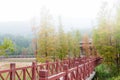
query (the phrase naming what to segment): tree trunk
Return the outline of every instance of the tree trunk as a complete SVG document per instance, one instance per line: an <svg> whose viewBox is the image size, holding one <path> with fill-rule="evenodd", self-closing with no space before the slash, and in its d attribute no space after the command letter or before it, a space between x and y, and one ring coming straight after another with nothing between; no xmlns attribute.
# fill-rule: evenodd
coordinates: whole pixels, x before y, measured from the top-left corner
<svg viewBox="0 0 120 80"><path fill-rule="evenodd" d="M48 55L46 51L45 54L46 58Z"/></svg>

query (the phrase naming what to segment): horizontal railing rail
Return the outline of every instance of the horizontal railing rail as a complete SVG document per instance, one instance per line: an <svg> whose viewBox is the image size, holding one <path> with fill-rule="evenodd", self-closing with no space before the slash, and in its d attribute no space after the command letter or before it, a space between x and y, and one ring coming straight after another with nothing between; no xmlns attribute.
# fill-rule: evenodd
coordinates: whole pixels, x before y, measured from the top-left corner
<svg viewBox="0 0 120 80"><path fill-rule="evenodd" d="M31 66L22 67L18 68L15 67L17 66L13 63L10 64L10 69L6 70L1 70L0 73L0 80L57 80L55 79L60 80L85 80L94 70L97 65L99 65L102 59L98 57L85 57L81 58L77 58L69 59L71 58L61 61L57 60L54 62L45 61L47 62L42 64L38 64L35 62L33 62Z"/></svg>

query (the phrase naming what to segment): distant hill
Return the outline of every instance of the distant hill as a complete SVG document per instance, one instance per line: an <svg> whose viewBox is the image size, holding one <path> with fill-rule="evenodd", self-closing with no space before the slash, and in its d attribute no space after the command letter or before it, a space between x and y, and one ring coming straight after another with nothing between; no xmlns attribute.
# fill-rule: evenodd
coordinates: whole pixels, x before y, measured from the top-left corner
<svg viewBox="0 0 120 80"><path fill-rule="evenodd" d="M26 36L30 35L29 36L33 34L32 31L32 26L30 22L0 22L0 34L9 34L18 35L25 36L28 35ZM82 34L86 33L91 34L92 31L91 20L87 19L71 19L65 18L62 22L62 23L64 27L65 31L68 31L72 29L79 29L81 33ZM57 24L56 26L58 26Z"/></svg>
<svg viewBox="0 0 120 80"><path fill-rule="evenodd" d="M0 34L8 34L21 35L27 35L32 34L31 26L29 22L1 22L0 25Z"/></svg>

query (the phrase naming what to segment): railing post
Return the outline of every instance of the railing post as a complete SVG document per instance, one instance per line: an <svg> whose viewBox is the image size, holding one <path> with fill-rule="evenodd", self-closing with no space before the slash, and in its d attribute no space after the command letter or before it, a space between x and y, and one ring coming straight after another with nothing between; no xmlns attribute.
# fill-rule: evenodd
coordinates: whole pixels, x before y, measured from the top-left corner
<svg viewBox="0 0 120 80"><path fill-rule="evenodd" d="M39 80L48 80L48 70L40 70L39 73Z"/></svg>
<svg viewBox="0 0 120 80"><path fill-rule="evenodd" d="M77 62L79 61L75 62L75 64L77 68L76 75L76 79L74 80L82 80L78 77L80 76L79 73L79 62Z"/></svg>
<svg viewBox="0 0 120 80"><path fill-rule="evenodd" d="M26 80L26 68L24 68L23 71L23 80Z"/></svg>
<svg viewBox="0 0 120 80"><path fill-rule="evenodd" d="M75 57L74 60L74 66L72 67L75 67Z"/></svg>
<svg viewBox="0 0 120 80"><path fill-rule="evenodd" d="M15 80L15 63L11 63L10 66L10 71L11 69L10 76L10 80Z"/></svg>
<svg viewBox="0 0 120 80"><path fill-rule="evenodd" d="M71 65L70 59L69 57L68 60L68 64L69 70Z"/></svg>
<svg viewBox="0 0 120 80"><path fill-rule="evenodd" d="M66 72L65 79L63 80L68 80L68 64L64 64L63 67L64 72Z"/></svg>
<svg viewBox="0 0 120 80"><path fill-rule="evenodd" d="M59 63L57 59L56 61L56 73L60 72L59 71L58 68L59 70L58 66L59 68Z"/></svg>
<svg viewBox="0 0 120 80"><path fill-rule="evenodd" d="M86 65L85 61L83 65L84 65L84 71L83 76L84 80L86 79L86 67L85 63Z"/></svg>
<svg viewBox="0 0 120 80"><path fill-rule="evenodd" d="M36 62L32 62L32 80L36 80L36 69L37 65L36 67Z"/></svg>
<svg viewBox="0 0 120 80"><path fill-rule="evenodd" d="M88 60L88 78L90 75L90 60Z"/></svg>
<svg viewBox="0 0 120 80"><path fill-rule="evenodd" d="M86 74L88 78L89 76L89 67L90 69L89 65L89 61L87 62L87 66L86 71L87 69L87 74Z"/></svg>
<svg viewBox="0 0 120 80"><path fill-rule="evenodd" d="M71 58L67 59L69 60L69 70L71 67Z"/></svg>
<svg viewBox="0 0 120 80"><path fill-rule="evenodd" d="M47 59L46 63L47 65L46 66L46 70L50 69L49 68L49 61Z"/></svg>

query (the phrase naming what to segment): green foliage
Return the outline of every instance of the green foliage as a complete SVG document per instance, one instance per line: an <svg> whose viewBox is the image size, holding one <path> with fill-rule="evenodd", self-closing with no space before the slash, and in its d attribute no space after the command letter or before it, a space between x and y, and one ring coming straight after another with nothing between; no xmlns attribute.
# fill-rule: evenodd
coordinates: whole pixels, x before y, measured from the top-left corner
<svg viewBox="0 0 120 80"><path fill-rule="evenodd" d="M99 53L104 59L104 62L108 69L107 69L109 74L107 75L111 76L115 76L120 73L120 66L119 68L120 60L120 24L119 26L120 22L120 9L119 7L116 13L117 13L117 14L115 18L107 18L109 17L107 16L112 17L108 15L110 14L105 14L109 11L106 10L106 7L104 7L98 20L99 21L97 26L98 27L94 28L93 33L93 42ZM106 80L108 80L108 76L106 75L107 76L103 76L107 78ZM102 72L106 74L106 72L102 71L101 72ZM101 71L97 71L99 72ZM100 75L102 75L101 73Z"/></svg>
<svg viewBox="0 0 120 80"><path fill-rule="evenodd" d="M46 57L49 56L54 53L55 48L54 47L54 43L55 45L54 40L55 42L54 35L54 26L53 26L50 18L51 16L49 14L48 10L44 10L43 12L44 13L40 15L42 15L41 22L40 27L39 25L38 38L37 42L38 44L38 55L41 55Z"/></svg>
<svg viewBox="0 0 120 80"><path fill-rule="evenodd" d="M110 79L110 75L109 70L105 64L102 64L98 66L98 68L97 66L95 70L96 72L95 78L97 78L94 80L108 80L109 77Z"/></svg>
<svg viewBox="0 0 120 80"><path fill-rule="evenodd" d="M96 74L94 80L119 80L120 78L120 74L114 75L115 74L112 70L112 74L111 75L110 68L107 66L109 65L103 64L99 65L97 68L96 66L95 72L96 70ZM114 70L116 69L112 69ZM115 71L115 72L116 72L117 71Z"/></svg>
<svg viewBox="0 0 120 80"><path fill-rule="evenodd" d="M73 33L73 45L72 45L74 57L80 57L80 49L79 46L80 48L80 43L81 35L79 31L80 30L74 30Z"/></svg>
<svg viewBox="0 0 120 80"><path fill-rule="evenodd" d="M37 56L36 58L37 62L45 63L47 61L52 62L53 60L49 57L41 57Z"/></svg>
<svg viewBox="0 0 120 80"><path fill-rule="evenodd" d="M120 80L120 76L116 76L118 77L114 77L108 80Z"/></svg>
<svg viewBox="0 0 120 80"><path fill-rule="evenodd" d="M21 36L17 35L18 36L14 35L8 34L2 34L4 35L0 35L0 44L1 46L4 40L4 38L7 38L13 41L14 45L14 51L12 52L7 52L7 55L21 55L24 50L25 47L27 50L28 56L29 54L33 55L34 54L33 49L32 42L32 38L30 37Z"/></svg>
<svg viewBox="0 0 120 80"><path fill-rule="evenodd" d="M43 61L43 62L45 61L41 58L39 60L39 57L48 57L51 56L54 60L57 59L61 59L61 60L66 58L69 57L76 57L80 56L80 48L79 48L80 46L79 45L81 37L79 30L72 30L69 32L65 32L62 24L61 18L59 18L59 24L58 31L55 27L52 22L51 16L48 11L49 10L45 10L45 8L43 12L44 14L45 15L41 14L42 16L41 21L37 34L37 44L38 42L37 47L38 45L37 52L37 60L39 61Z"/></svg>
<svg viewBox="0 0 120 80"><path fill-rule="evenodd" d="M0 46L0 55L6 55L7 52L13 52L14 50L14 46L13 42L9 39L5 38L3 42Z"/></svg>

